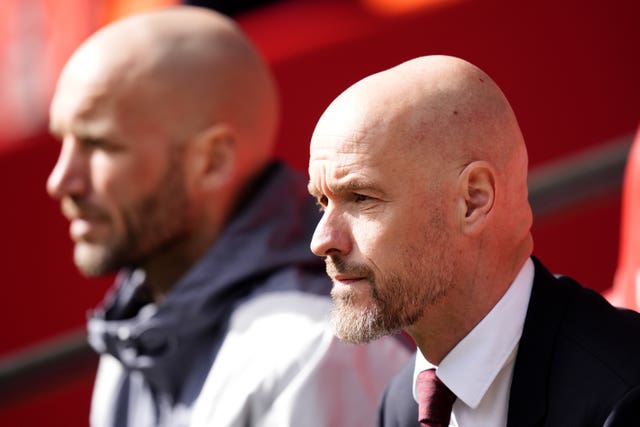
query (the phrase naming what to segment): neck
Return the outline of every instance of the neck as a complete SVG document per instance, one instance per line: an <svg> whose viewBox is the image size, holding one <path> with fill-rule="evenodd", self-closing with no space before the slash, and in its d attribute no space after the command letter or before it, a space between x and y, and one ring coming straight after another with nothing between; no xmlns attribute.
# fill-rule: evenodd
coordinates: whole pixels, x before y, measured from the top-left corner
<svg viewBox="0 0 640 427"><path fill-rule="evenodd" d="M218 238L222 230L222 221L214 221L210 219L201 220L199 226L194 227L186 234L179 236L168 242L145 259L139 266L144 269L146 276L146 285L151 293L153 300L157 303L162 302L175 285L199 260L214 243Z"/></svg>
<svg viewBox="0 0 640 427"><path fill-rule="evenodd" d="M219 237L231 216L238 197L233 186L229 186L225 191L220 190L213 194L205 194L201 199L202 203L200 213L194 217L191 226L188 231L168 242L145 259L141 265L146 274L146 282L155 302L161 302L185 273L194 266Z"/></svg>
<svg viewBox="0 0 640 427"><path fill-rule="evenodd" d="M157 303L161 303L177 282L189 269L196 261L182 257L172 257L168 260L167 257L160 257L153 262L146 263L143 267L146 274L146 284L151 294L153 301ZM160 264L164 258L165 261L164 265Z"/></svg>
<svg viewBox="0 0 640 427"><path fill-rule="evenodd" d="M465 264L474 266L474 270L469 272L456 282L442 298L427 308L424 315L415 323L407 328L406 332L413 338L424 357L431 363L437 366L446 356L493 308L506 292L528 258L532 251L533 244L530 234L516 247L502 253L508 253L510 257L495 257L494 263L487 259L486 255L477 262L465 262Z"/></svg>

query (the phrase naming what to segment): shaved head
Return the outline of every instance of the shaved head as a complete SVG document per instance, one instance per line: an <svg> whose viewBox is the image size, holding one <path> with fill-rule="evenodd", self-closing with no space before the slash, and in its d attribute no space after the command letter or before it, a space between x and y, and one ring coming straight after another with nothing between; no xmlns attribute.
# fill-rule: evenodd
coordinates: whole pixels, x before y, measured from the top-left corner
<svg viewBox="0 0 640 427"><path fill-rule="evenodd" d="M258 168L270 158L278 122L279 109L275 84L271 75L262 59L233 21L210 10L193 7L175 7L134 15L115 22L94 34L76 51L65 67L59 81L59 92L65 85L77 85L82 82L105 85L111 96L114 91L139 100L132 113L153 114L150 119L156 128L162 124L175 140L185 140L214 123L224 123L231 127L243 160L243 167Z"/></svg>
<svg viewBox="0 0 640 427"><path fill-rule="evenodd" d="M310 245L315 254L325 257L328 272L335 284L332 294L336 302L333 322L338 336L349 341L364 342L400 329L406 329L419 344L430 343L432 360L437 360L483 316L503 294L532 250L530 231L532 218L527 196L527 152L516 118L505 96L493 80L479 68L461 59L447 56L428 56L411 60L357 82L334 100L321 117L314 131L310 145L309 189L325 212Z"/></svg>
<svg viewBox="0 0 640 427"><path fill-rule="evenodd" d="M502 165L517 152L526 159L526 149L514 114L507 100L493 80L477 67L461 59L447 56L427 56L408 61L388 70L370 76L353 85L336 99L321 118L317 126L316 133L322 133L326 128L335 129L336 122L344 122L359 114L363 132L382 127L394 131L390 138L380 141L386 144L394 144L398 150L428 150L429 154L441 155L444 160L461 164L480 159L490 159Z"/></svg>
<svg viewBox="0 0 640 427"><path fill-rule="evenodd" d="M526 174L528 162L526 146L514 113L506 97L494 81L483 71L471 63L455 57L436 55L417 58L368 77L354 84L334 100L319 120L311 142L312 150L323 134L351 133L357 143L359 135L363 137L374 132L383 136L367 146L367 150L392 150L404 153L409 163L423 169L425 159L439 159L431 166L447 171L459 171L471 162L481 160L490 162L501 182L509 190L500 195L499 203L518 204L526 217L530 215L528 207ZM444 178L447 174L433 174L432 179ZM525 220L522 224L528 230L530 221Z"/></svg>

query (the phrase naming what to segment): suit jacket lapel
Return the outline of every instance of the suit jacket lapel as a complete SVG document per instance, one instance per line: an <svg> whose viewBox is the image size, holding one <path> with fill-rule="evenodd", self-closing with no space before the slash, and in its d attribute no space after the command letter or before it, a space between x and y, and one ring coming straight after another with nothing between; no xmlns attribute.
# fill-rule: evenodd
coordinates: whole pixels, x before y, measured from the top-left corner
<svg viewBox="0 0 640 427"><path fill-rule="evenodd" d="M548 377L555 339L568 301L565 292L559 292L562 287L558 286L557 279L543 267L537 259L533 258L535 269L534 281L531 296L515 363L509 402L507 427L538 426L547 411Z"/></svg>

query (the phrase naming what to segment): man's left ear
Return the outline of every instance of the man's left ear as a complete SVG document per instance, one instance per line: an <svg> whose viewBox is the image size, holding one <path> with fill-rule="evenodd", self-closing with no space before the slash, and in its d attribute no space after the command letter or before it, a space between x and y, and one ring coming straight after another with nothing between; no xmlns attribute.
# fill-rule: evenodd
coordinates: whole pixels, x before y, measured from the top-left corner
<svg viewBox="0 0 640 427"><path fill-rule="evenodd" d="M459 176L458 187L459 202L458 205L458 216L463 232L470 234L477 234L485 227L486 221L492 213L495 201L495 172L492 166L488 162L482 161L474 161L465 167Z"/></svg>
<svg viewBox="0 0 640 427"><path fill-rule="evenodd" d="M232 131L228 126L220 124L211 126L198 134L192 142L194 148L189 168L192 170L187 173L191 173L198 185L203 190L210 189L214 189L224 185L231 179L234 172L236 159L236 140Z"/></svg>

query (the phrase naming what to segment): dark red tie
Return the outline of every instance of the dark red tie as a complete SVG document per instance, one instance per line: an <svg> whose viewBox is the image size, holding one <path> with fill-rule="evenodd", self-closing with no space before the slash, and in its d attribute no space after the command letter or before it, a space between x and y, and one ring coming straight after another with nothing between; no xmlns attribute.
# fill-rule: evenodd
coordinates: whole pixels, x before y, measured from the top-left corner
<svg viewBox="0 0 640 427"><path fill-rule="evenodd" d="M448 427L453 404L456 399L455 395L436 375L435 369L429 369L419 373L418 377L419 421L421 424L433 427Z"/></svg>

